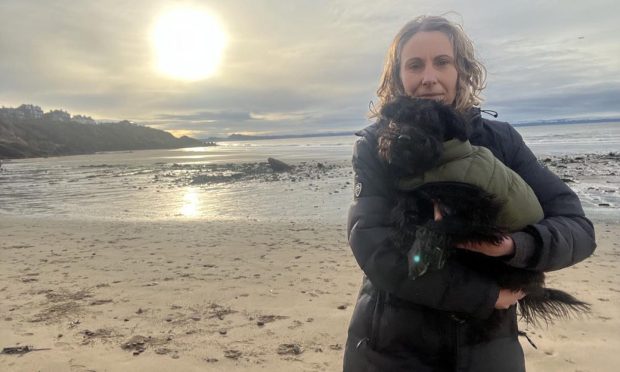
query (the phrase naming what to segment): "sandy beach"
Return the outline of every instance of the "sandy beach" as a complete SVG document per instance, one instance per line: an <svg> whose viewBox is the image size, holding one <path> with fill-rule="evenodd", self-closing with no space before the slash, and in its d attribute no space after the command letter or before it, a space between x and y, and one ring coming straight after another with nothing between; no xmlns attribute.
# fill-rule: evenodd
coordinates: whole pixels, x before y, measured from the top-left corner
<svg viewBox="0 0 620 372"><path fill-rule="evenodd" d="M334 370L339 368L346 327L359 282L359 273L345 243L343 230L335 227L290 225L284 226L232 222L171 224L133 223L86 223L16 219L2 221L2 293L0 338L4 347L18 344L51 349L20 356L0 355L0 370L31 371L119 371L278 370ZM137 343L130 346L132 337Z"/></svg>
<svg viewBox="0 0 620 372"><path fill-rule="evenodd" d="M4 211L0 216L0 348L30 346L35 350L21 354L0 354L0 371L341 371L343 347L362 276L345 239L346 209L351 200L351 172L349 162L300 163L288 173L272 174L260 164L219 166L160 164L136 167L91 165L102 161L96 155L71 166L48 169L13 164L3 173ZM521 324L538 349L521 337L529 371L612 372L620 365L620 235L618 216L620 163L617 154L554 156L540 160L578 193L588 214L596 224L598 247L593 257L573 267L548 274L548 285L564 290L592 304L592 315L537 328Z"/></svg>
<svg viewBox="0 0 620 372"><path fill-rule="evenodd" d="M299 223L279 224L225 221L213 222L83 222L3 216L0 227L2 259L0 265L1 301L0 338L3 347L25 345L43 349L20 355L0 355L0 370L7 371L294 371L340 371L347 326L362 275L346 245L344 226ZM600 223L597 227L599 248L589 260L566 270L549 274L549 285L560 287L591 303L593 311L588 318L562 321L547 328L524 327L539 349L534 349L522 338L529 371L614 371L620 361L617 351L620 346L620 249L618 225Z"/></svg>

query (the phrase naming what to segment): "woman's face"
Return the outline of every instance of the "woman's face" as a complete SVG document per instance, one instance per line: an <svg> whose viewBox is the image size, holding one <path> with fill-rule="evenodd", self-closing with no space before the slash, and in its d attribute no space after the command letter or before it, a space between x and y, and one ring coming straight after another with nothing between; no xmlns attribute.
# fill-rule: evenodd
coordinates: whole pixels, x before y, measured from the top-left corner
<svg viewBox="0 0 620 372"><path fill-rule="evenodd" d="M423 31L415 34L404 44L401 54L400 77L406 94L415 97L437 100L449 105L455 102L458 74L456 68L452 44L444 33L437 31Z"/></svg>

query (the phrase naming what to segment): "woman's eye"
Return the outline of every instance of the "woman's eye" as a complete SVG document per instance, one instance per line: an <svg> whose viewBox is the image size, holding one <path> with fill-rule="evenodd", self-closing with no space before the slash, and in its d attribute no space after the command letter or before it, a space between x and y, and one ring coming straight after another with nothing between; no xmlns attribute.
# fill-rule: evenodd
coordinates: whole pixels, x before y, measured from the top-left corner
<svg viewBox="0 0 620 372"><path fill-rule="evenodd" d="M409 68L412 70L417 70L422 68L422 64L420 63L413 63L409 65Z"/></svg>
<svg viewBox="0 0 620 372"><path fill-rule="evenodd" d="M451 62L450 60L446 59L441 59L436 62L436 64L439 66L445 66L450 64Z"/></svg>

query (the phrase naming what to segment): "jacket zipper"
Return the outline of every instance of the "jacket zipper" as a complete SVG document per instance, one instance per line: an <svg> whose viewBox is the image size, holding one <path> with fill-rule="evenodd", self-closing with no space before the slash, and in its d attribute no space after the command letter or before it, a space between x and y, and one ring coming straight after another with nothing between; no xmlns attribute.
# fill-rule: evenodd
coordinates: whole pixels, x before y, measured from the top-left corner
<svg viewBox="0 0 620 372"><path fill-rule="evenodd" d="M463 336L464 328L464 324L467 322L454 314L450 314L450 322L452 330L453 354L453 364L455 372L461 371L462 365L460 355L460 346Z"/></svg>
<svg viewBox="0 0 620 372"><path fill-rule="evenodd" d="M453 322L453 328L455 333L454 336L454 363L455 371L458 372L460 369L459 346L460 340L459 333L460 335L460 324L456 322Z"/></svg>
<svg viewBox="0 0 620 372"><path fill-rule="evenodd" d="M371 324L371 332L369 338L369 346L375 351L378 341L380 329L380 323L385 304L384 294L382 290L377 290L377 296Z"/></svg>

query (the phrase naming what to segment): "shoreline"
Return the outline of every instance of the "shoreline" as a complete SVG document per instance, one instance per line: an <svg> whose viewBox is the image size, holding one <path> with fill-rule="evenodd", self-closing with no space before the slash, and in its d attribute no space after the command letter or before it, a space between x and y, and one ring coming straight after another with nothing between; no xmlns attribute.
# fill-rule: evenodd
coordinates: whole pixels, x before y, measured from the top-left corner
<svg viewBox="0 0 620 372"><path fill-rule="evenodd" d="M594 222L603 223L607 222L616 223L620 222L620 152L610 152L605 154L585 154L549 156L539 158L539 162L548 168L567 184L579 197L587 217Z"/></svg>
<svg viewBox="0 0 620 372"><path fill-rule="evenodd" d="M320 213L327 214L332 222L342 222L351 201L352 175L350 160L313 161L293 160L286 161L292 168L287 172L273 172L265 161L214 164L162 162L151 164L132 164L104 163L91 160L89 162L50 169L28 168L0 173L0 186L4 187L5 193L0 195L1 215L33 215L57 218L123 220L143 221L232 219L285 220L295 220ZM580 198L587 216L596 222L620 222L620 152L603 154L583 154L540 157L539 161L566 182ZM280 205L297 205L297 210L281 209Z"/></svg>

